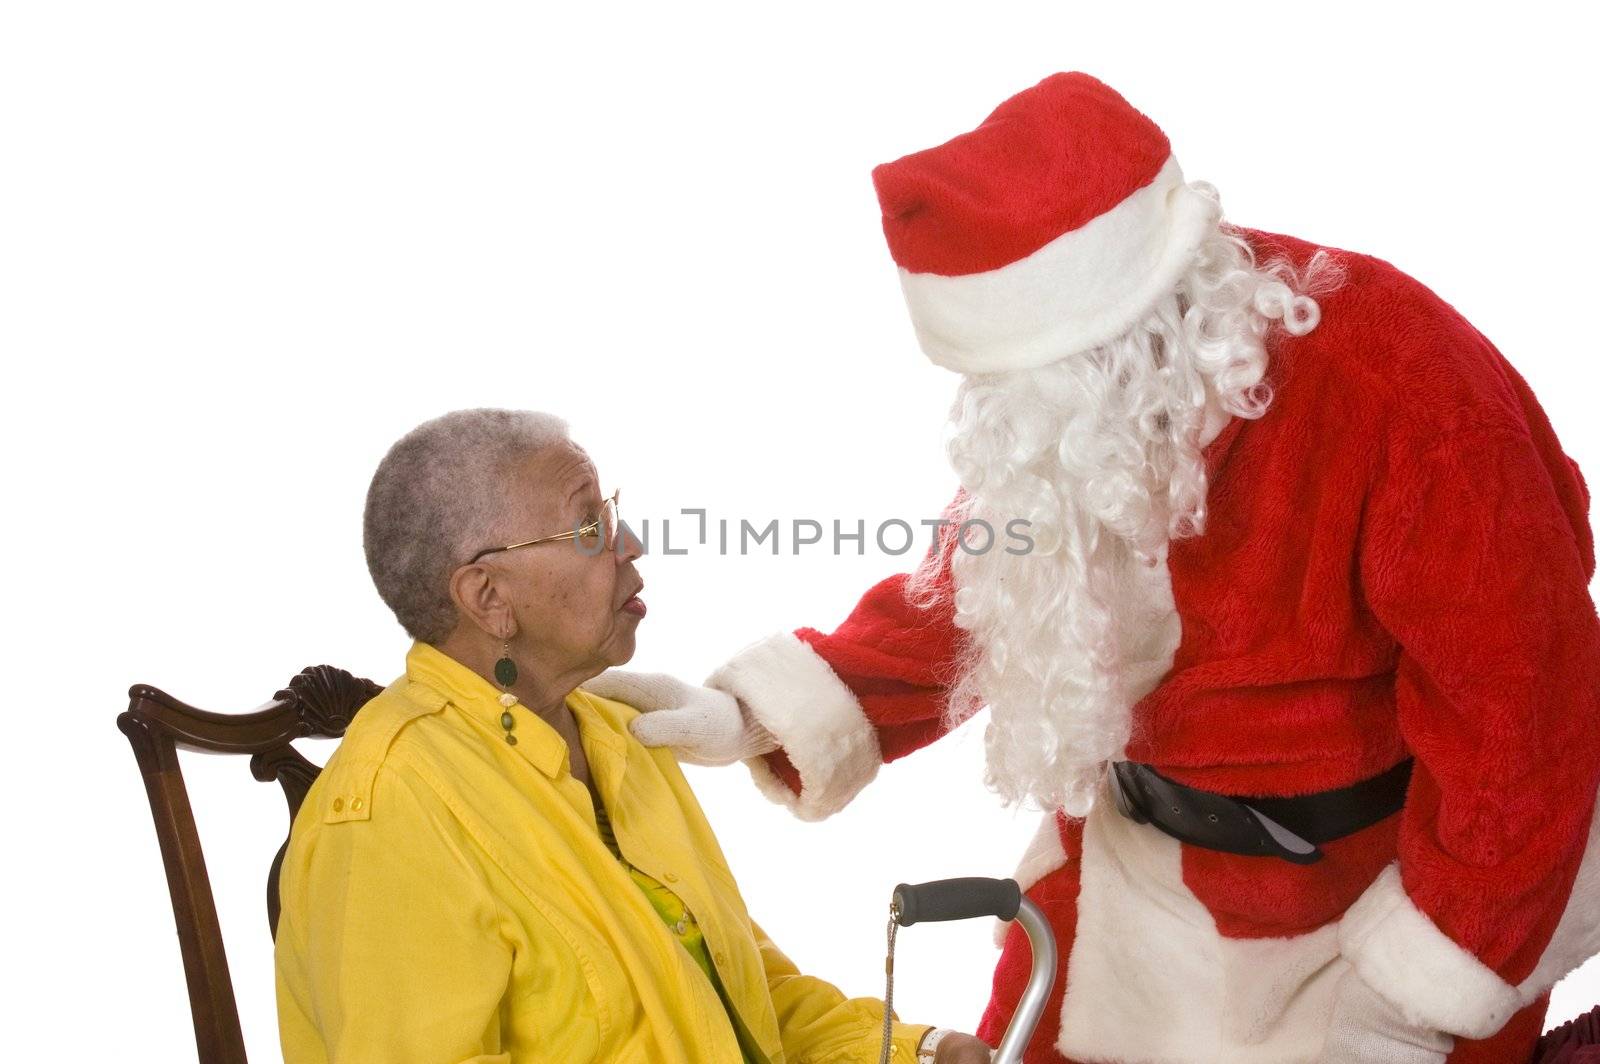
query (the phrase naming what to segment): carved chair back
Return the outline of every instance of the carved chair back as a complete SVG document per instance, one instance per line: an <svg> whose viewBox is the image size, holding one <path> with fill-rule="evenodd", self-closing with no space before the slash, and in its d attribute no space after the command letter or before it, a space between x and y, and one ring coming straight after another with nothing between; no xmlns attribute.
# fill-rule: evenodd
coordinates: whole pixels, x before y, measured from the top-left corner
<svg viewBox="0 0 1600 1064"><path fill-rule="evenodd" d="M260 710L244 714L221 714L194 708L153 687L138 684L130 689L130 707L118 717L117 724L131 744L147 790L174 911L201 1064L246 1064L245 1050L218 917L193 814L178 759L177 750L250 755L250 773L261 782L276 780L284 789L291 824L320 769L291 746L295 738L341 738L358 709L379 692L382 686L323 664L302 670ZM270 865L266 896L269 930L275 936L279 913L278 875L288 843L287 835Z"/></svg>

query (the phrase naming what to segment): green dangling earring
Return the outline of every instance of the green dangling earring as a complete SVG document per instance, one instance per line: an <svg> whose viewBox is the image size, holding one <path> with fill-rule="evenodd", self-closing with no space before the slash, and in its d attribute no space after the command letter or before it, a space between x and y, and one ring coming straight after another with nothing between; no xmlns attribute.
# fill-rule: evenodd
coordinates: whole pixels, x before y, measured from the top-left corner
<svg viewBox="0 0 1600 1064"><path fill-rule="evenodd" d="M509 656L509 641L503 643L503 656L495 662L494 669L495 678L503 690L499 697L499 702L503 709L499 722L505 730L505 740L508 745L517 745L518 739L512 732L515 722L511 708L519 702L517 696L508 689L517 682L518 670L515 663Z"/></svg>

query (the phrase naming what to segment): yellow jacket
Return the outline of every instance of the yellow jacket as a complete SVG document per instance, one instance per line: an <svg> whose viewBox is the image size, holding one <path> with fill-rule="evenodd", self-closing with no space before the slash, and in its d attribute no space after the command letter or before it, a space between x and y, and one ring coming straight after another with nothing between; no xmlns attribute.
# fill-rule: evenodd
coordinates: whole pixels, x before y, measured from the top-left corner
<svg viewBox="0 0 1600 1064"><path fill-rule="evenodd" d="M643 748L626 730L634 709L576 690L570 697L594 781L626 860L680 897L698 922L730 1007L598 835L591 796L570 772L566 745L553 729L523 707L515 707L517 745L505 743L496 688L435 648L419 643L407 655L407 673L361 710L295 819L280 879L282 909L275 949L280 1032L286 1064L514 1064L537 1061L702 1064L742 1060L735 1021L771 1064L877 1060L883 1006L873 999L849 999L827 982L801 974L751 920L712 832L670 751ZM894 1060L910 1064L925 1027L896 1024Z"/></svg>

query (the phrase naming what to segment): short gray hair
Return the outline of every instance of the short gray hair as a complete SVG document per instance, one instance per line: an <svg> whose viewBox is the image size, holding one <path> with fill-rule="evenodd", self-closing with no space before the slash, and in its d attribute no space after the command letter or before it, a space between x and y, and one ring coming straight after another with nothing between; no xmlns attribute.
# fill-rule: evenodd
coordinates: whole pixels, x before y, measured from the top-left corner
<svg viewBox="0 0 1600 1064"><path fill-rule="evenodd" d="M457 622L457 611L449 592L449 576L497 532L498 504L504 497L501 481L514 464L536 451L568 439L566 422L552 415L529 411L480 408L454 411L419 425L394 444L380 463L368 489L364 514L364 548L369 571L378 591L405 630L416 640L435 644L448 636Z"/></svg>

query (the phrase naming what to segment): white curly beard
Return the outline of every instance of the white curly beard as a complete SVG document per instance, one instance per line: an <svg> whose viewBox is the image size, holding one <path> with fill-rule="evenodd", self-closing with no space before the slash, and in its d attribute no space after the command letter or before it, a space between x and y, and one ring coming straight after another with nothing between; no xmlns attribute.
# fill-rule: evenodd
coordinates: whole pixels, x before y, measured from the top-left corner
<svg viewBox="0 0 1600 1064"><path fill-rule="evenodd" d="M1034 549L1025 554L955 552L952 558L957 624L971 635L974 654L963 675L960 698L987 701L991 716L986 732L988 782L1010 801L1030 799L1073 815L1086 814L1104 765L1119 756L1129 737L1131 705L1158 681L1175 651L1179 627L1165 567L1167 489L1156 481L1205 484L1197 445L1154 457L1149 446L1128 447L1126 423L1103 410L1103 392L1080 386L1093 363L1072 361L963 386L962 415L951 448L967 493L962 519L980 519L999 529L1018 516L1028 521ZM1151 372L1135 385L1167 405L1168 418L1195 420L1205 404L1151 390L1161 380Z"/></svg>
<svg viewBox="0 0 1600 1064"><path fill-rule="evenodd" d="M953 412L949 455L967 496L957 519L982 519L998 531L1017 518L1028 520L1034 549L1019 556L997 545L983 554L952 551L956 624L971 635L971 650L949 704L952 717L965 717L977 703L991 707L986 737L987 783L1006 798L1082 816L1089 810L1108 762L1120 756L1129 738L1132 706L1155 686L1169 667L1181 633L1165 562L1169 539L1203 531L1207 482L1201 447L1229 416L1258 417L1267 409L1265 336L1275 321L1294 334L1314 329L1319 312L1285 265L1257 269L1247 244L1219 228L1177 290L1119 340L1036 369L963 378ZM913 586L931 587L932 565L919 572Z"/></svg>

